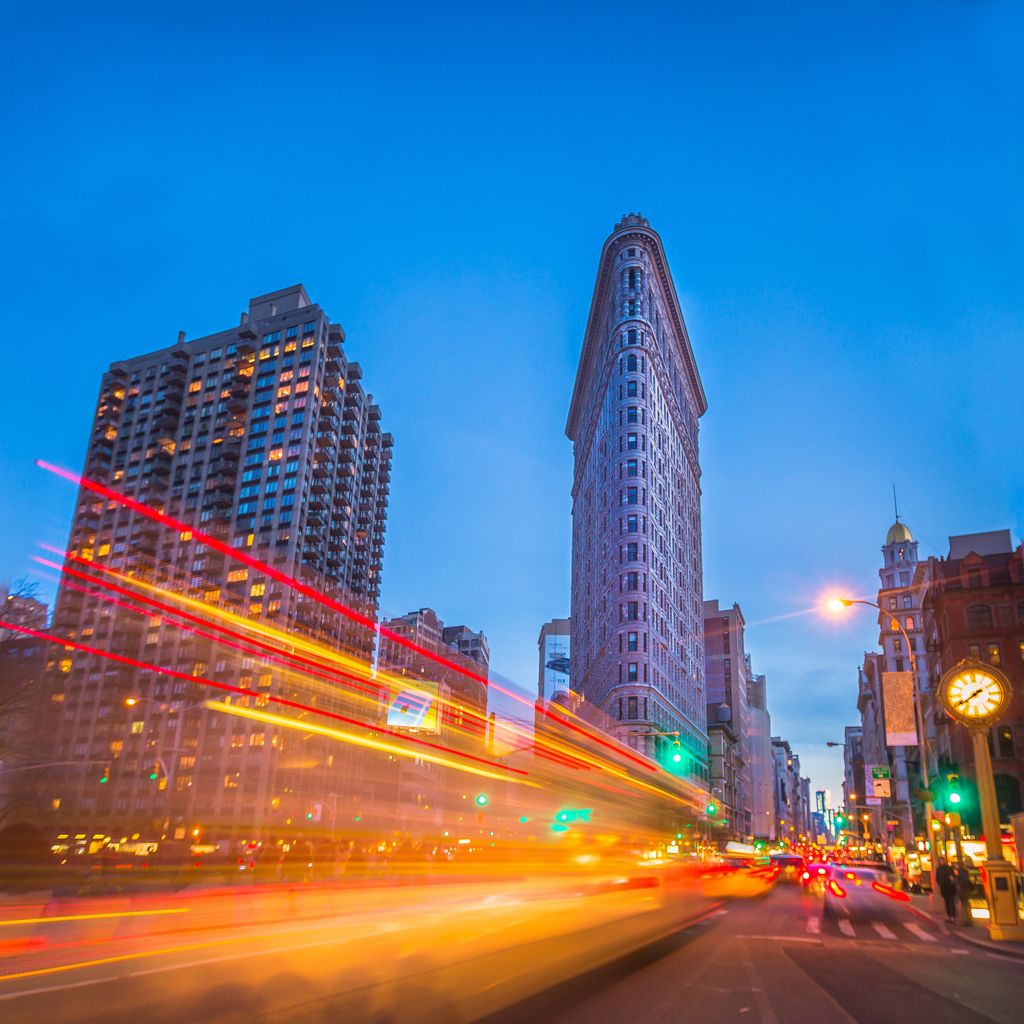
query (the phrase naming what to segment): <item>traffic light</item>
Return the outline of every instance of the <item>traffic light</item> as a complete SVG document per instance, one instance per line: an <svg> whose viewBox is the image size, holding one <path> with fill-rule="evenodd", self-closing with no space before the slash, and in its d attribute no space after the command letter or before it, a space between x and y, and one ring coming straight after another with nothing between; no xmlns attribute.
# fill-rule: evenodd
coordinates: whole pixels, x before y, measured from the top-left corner
<svg viewBox="0 0 1024 1024"><path fill-rule="evenodd" d="M108 783L109 779L109 769L105 769L99 780L99 784L104 784Z"/></svg>
<svg viewBox="0 0 1024 1024"><path fill-rule="evenodd" d="M159 774L159 765L154 765L153 769L148 777L152 781L157 781Z"/></svg>
<svg viewBox="0 0 1024 1024"><path fill-rule="evenodd" d="M485 807L489 802L489 797L485 794L481 793L476 795L475 799L475 803L480 807Z"/></svg>
<svg viewBox="0 0 1024 1024"><path fill-rule="evenodd" d="M950 804L956 805L961 803L962 797L960 786L960 776L956 773L949 773L947 776L947 799Z"/></svg>
<svg viewBox="0 0 1024 1024"><path fill-rule="evenodd" d="M673 747L673 752L671 756L672 763L678 764L681 763L682 759L681 744L679 740L675 740Z"/></svg>
<svg viewBox="0 0 1024 1024"><path fill-rule="evenodd" d="M713 816L717 813L718 809L717 805L713 800L707 804L706 808L706 812L708 816Z"/></svg>
<svg viewBox="0 0 1024 1024"><path fill-rule="evenodd" d="M678 842L678 840L682 840L683 836L683 832L678 832L675 834L675 838Z"/></svg>
<svg viewBox="0 0 1024 1024"><path fill-rule="evenodd" d="M846 820L843 814L836 814L834 817L834 821L837 826L842 827Z"/></svg>

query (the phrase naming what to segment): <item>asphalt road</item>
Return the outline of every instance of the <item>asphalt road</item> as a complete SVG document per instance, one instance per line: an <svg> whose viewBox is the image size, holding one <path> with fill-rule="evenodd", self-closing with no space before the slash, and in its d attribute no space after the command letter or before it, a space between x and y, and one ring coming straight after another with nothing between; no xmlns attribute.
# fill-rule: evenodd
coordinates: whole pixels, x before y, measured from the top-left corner
<svg viewBox="0 0 1024 1024"><path fill-rule="evenodd" d="M838 898L807 894L796 885L780 883L763 899L728 902L703 922L604 968L585 974L486 1018L486 1024L517 1024L524 1021L557 1024L656 1024L679 1021L689 1024L719 1024L738 1021L754 1024L917 1024L1018 1024L1024 1017L1024 963L961 943L913 913L904 904L883 898Z"/></svg>
<svg viewBox="0 0 1024 1024"><path fill-rule="evenodd" d="M48 907L43 924L0 928L17 936L0 947L0 1019L6 1024L79 1024L140 1019L150 1024L323 1024L485 1021L489 1024L709 1022L912 1024L1017 1023L1024 1003L1024 964L957 942L900 903L851 882L844 898L809 894L794 884L779 883L763 897L724 899L667 883L646 885L618 879L598 884L559 880L543 884L408 887L360 893L329 888L180 896L128 905L100 904ZM76 921L70 909L94 915Z"/></svg>

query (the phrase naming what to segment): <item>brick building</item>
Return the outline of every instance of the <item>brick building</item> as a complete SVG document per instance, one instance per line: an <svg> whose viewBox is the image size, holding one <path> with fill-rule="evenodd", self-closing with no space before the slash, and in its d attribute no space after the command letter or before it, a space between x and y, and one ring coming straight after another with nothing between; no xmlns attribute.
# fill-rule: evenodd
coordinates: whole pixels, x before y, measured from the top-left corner
<svg viewBox="0 0 1024 1024"><path fill-rule="evenodd" d="M949 537L949 553L943 558L932 557L918 567L915 583L920 595L933 692L944 673L966 658L997 666L1009 679L1014 693L1006 714L990 729L989 739L1000 817L1005 824L1010 814L1021 812L1024 786L1024 546L1013 547L1009 530ZM932 708L933 720L948 739L943 745L949 752L939 765L940 788L943 774L958 773L970 791L975 775L970 739L965 727L952 721L940 708ZM965 822L977 830L980 824L976 791L967 793L960 809Z"/></svg>

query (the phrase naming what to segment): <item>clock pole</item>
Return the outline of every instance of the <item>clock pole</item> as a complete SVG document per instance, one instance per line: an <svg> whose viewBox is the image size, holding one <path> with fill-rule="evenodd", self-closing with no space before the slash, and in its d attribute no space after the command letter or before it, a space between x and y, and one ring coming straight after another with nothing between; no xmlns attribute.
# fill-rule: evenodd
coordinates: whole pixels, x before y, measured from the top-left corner
<svg viewBox="0 0 1024 1024"><path fill-rule="evenodd" d="M988 727L972 727L971 732L982 821L986 844L985 885L990 917L988 926L990 937L995 940L1024 940L1024 930L1018 914L1018 892L1017 877L1013 866L1003 858L997 799L987 737Z"/></svg>
<svg viewBox="0 0 1024 1024"><path fill-rule="evenodd" d="M984 870L985 886L989 912L988 931L993 940L1024 940L1024 927L1019 918L1017 876L1013 866L1003 858L998 806L991 759L988 747L988 731L1010 704L1011 688L1007 677L992 666L974 662L962 662L943 676L938 692L948 714L968 728L972 743L983 831L985 836L987 858Z"/></svg>

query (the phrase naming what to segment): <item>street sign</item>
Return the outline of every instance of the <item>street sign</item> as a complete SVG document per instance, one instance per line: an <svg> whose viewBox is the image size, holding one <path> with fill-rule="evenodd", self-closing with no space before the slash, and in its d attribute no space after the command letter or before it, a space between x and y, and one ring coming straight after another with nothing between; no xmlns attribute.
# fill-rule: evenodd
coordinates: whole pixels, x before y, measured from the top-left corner
<svg viewBox="0 0 1024 1024"><path fill-rule="evenodd" d="M891 771L889 766L871 766L871 776L873 780L887 780L891 779Z"/></svg>
<svg viewBox="0 0 1024 1024"><path fill-rule="evenodd" d="M885 778L874 778L872 781L873 796L880 798L891 798L891 783L889 779Z"/></svg>

